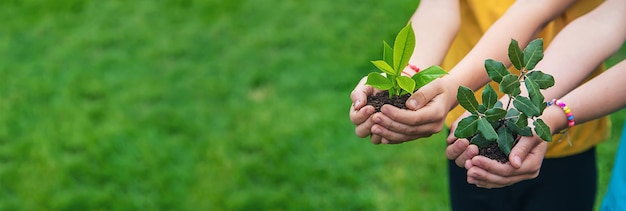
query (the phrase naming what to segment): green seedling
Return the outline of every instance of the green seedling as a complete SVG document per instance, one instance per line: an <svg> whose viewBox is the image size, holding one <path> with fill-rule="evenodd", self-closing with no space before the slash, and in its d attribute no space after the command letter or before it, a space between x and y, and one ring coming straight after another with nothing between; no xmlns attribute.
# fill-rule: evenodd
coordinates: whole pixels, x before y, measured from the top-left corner
<svg viewBox="0 0 626 211"><path fill-rule="evenodd" d="M374 87L379 90L389 90L389 97L408 94L412 94L418 89L443 75L448 73L438 66L431 66L417 73L411 77L402 75L402 71L406 68L413 53L415 46L415 35L410 23L400 30L395 39L393 49L387 42L383 41L383 60L371 61L383 74L379 72L373 72L368 75L366 84Z"/></svg>
<svg viewBox="0 0 626 211"><path fill-rule="evenodd" d="M469 138L471 143L480 146L485 146L496 140L500 149L508 156L518 136L533 136L533 131L542 139L548 142L552 141L550 129L540 117L547 105L543 95L540 91L548 88L554 85L554 78L550 75L534 69L538 62L543 59L543 39L537 39L529 43L523 52L516 40L512 39L508 49L508 55L512 64L519 73L515 75L509 71L502 62L487 59L484 64L487 73L491 80L499 83L499 90L509 97L506 107L498 99L496 92L490 85L486 86L482 93L482 105L478 102L472 90L463 86L458 87L457 99L460 105L471 114L460 121L454 134L457 138ZM521 87L523 83L528 92L528 96L521 95ZM533 129L529 125L529 120L533 123Z"/></svg>

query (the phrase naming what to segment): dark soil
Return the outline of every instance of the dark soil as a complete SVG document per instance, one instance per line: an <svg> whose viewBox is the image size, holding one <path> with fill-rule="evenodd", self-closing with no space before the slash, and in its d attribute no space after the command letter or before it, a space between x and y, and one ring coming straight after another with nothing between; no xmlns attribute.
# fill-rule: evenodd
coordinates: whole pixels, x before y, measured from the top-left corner
<svg viewBox="0 0 626 211"><path fill-rule="evenodd" d="M402 96L392 96L390 99L388 91L382 91L372 96L368 96L367 103L367 105L373 105L376 110L376 112L380 112L380 108L385 104L390 104L396 107L403 109L407 109L405 103L408 99L410 96L410 94L406 94Z"/></svg>
<svg viewBox="0 0 626 211"><path fill-rule="evenodd" d="M497 142L494 141L489 144L485 146L481 147L479 147L479 155L485 156L486 157L497 161L501 163L505 163L508 162L508 158L504 152L500 149L497 143Z"/></svg>

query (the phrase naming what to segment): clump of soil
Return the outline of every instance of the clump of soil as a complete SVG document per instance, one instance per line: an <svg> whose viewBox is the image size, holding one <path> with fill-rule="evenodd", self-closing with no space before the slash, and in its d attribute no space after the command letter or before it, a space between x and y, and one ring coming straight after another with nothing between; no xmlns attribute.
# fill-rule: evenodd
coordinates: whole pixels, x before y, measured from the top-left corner
<svg viewBox="0 0 626 211"><path fill-rule="evenodd" d="M497 161L501 163L505 163L508 162L508 158L506 154L500 149L496 141L494 141L489 144L485 146L479 146L479 155L481 155L486 157Z"/></svg>
<svg viewBox="0 0 626 211"><path fill-rule="evenodd" d="M385 104L390 104L396 107L403 109L408 109L405 104L408 99L410 96L410 94L406 94L401 96L395 96L389 97L389 92L387 91L383 91L368 97L367 101L367 105L371 105L375 107L376 112L380 112L380 108Z"/></svg>
<svg viewBox="0 0 626 211"><path fill-rule="evenodd" d="M501 163L505 163L508 162L508 157L499 147L496 141L494 141L489 144L484 146L479 146L479 155L485 156L486 157L497 161ZM521 137L520 135L514 134L514 138L516 140L512 143L514 147L519 141Z"/></svg>

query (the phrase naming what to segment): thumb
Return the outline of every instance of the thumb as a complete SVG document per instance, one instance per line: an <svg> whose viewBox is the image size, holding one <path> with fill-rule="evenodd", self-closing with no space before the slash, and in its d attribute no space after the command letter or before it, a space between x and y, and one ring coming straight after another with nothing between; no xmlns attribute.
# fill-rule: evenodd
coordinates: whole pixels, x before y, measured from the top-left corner
<svg viewBox="0 0 626 211"><path fill-rule="evenodd" d="M440 87L440 83L438 83L438 80L436 80L432 82L428 84L427 84L416 91L406 102L407 107L411 110L416 110L423 107L429 103L433 98L441 93L442 88Z"/></svg>
<svg viewBox="0 0 626 211"><path fill-rule="evenodd" d="M452 144L458 139L454 134L455 131L458 123L458 120L457 120L450 126L449 130L449 134L447 138L446 137L446 141L448 145Z"/></svg>
<svg viewBox="0 0 626 211"><path fill-rule="evenodd" d="M534 148L541 142L537 142L536 138L530 137L521 137L518 142L513 148L509 156L509 160L511 164L514 168L521 168L522 162L529 154L533 148Z"/></svg>
<svg viewBox="0 0 626 211"><path fill-rule="evenodd" d="M373 95L374 91L373 87L365 85L365 80L366 82L367 77L363 77L351 93L350 97L353 103L352 107L353 106L355 110L359 110L366 105L368 95Z"/></svg>

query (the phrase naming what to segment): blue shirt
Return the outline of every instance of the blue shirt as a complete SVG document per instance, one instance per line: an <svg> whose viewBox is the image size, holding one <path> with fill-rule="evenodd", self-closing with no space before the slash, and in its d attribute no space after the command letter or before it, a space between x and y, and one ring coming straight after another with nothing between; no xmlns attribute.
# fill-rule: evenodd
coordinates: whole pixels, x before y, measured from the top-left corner
<svg viewBox="0 0 626 211"><path fill-rule="evenodd" d="M621 137L614 164L607 192L603 200L601 207L601 211L622 211L626 210L626 124L625 124Z"/></svg>

